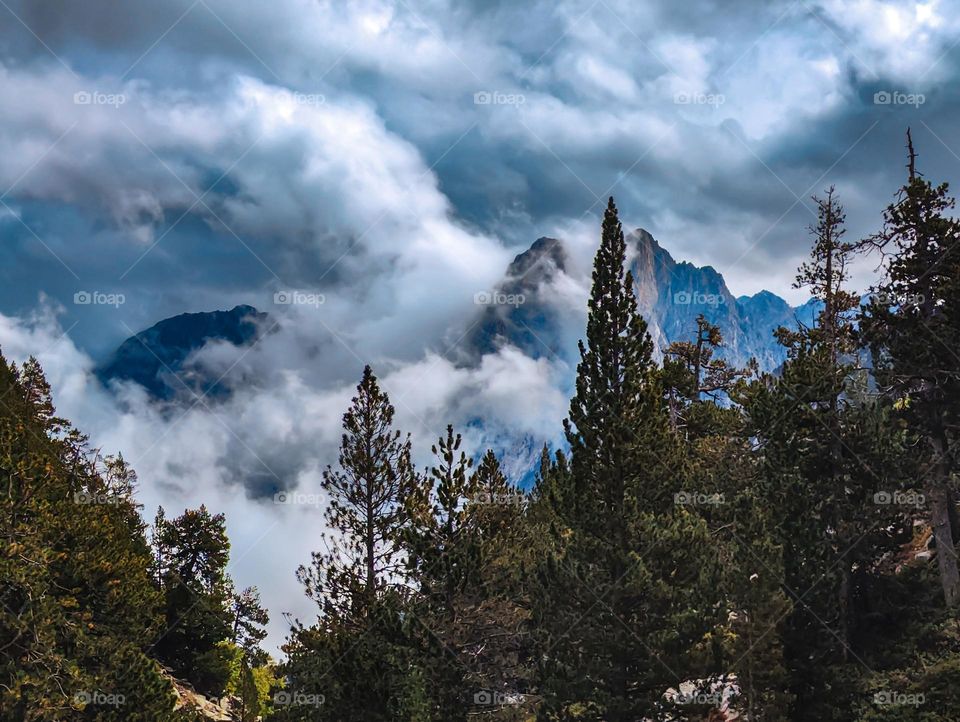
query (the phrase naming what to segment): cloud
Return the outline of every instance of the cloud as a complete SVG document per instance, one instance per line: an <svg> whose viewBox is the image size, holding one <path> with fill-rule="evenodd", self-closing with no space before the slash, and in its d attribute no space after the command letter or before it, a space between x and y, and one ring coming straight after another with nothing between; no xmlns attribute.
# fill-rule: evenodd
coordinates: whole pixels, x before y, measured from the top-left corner
<svg viewBox="0 0 960 722"><path fill-rule="evenodd" d="M48 303L27 319L0 315L0 348L9 360L20 362L36 354L51 381L57 411L90 436L91 445L108 453L122 452L140 476L137 500L144 505L144 517L149 522L160 504L173 516L204 503L213 512L225 512L231 541L231 573L239 586L257 585L272 615L269 643L276 649L286 633L283 611L309 622L316 613L295 578L295 570L321 542L319 535L325 503L319 482L322 468L336 462L342 414L348 406L361 371L356 360L342 381L330 381L329 374L297 364L288 354L286 366L239 389L223 404L198 396L181 406L167 409L147 402L140 387L124 384L108 392L92 376L93 361L71 341L60 324L57 307ZM413 433L416 465L422 469L432 462L428 451L448 422L464 433L466 453L473 455L517 437L545 440L556 438L566 402L558 388L568 369L544 359L534 360L508 347L469 370L431 352L409 363L384 364L376 370L396 409L396 427ZM279 332L265 336L250 354L262 353L271 360L301 346L296 335ZM302 503L275 504L275 492L297 492ZM220 347L205 352L220 358L245 354L243 349Z"/></svg>
<svg viewBox="0 0 960 722"><path fill-rule="evenodd" d="M524 4L431 2L275 3L163 0L145 7L102 2L57 4L55 11L21 0L8 5L20 18L0 28L5 51L0 137L7 158L0 179L17 184L5 201L20 207L24 221L79 277L103 287L115 285L152 242L164 238L123 280L137 283L142 302L125 310L130 328L178 311L210 309L217 299L251 302L269 284L349 284L352 301L367 294L383 307L399 301L416 334L445 319L426 313L428 257L441 256L452 286L486 284L505 265L501 245L516 251L551 226L598 213L598 197L614 192L632 225L644 225L670 245L653 221L669 215L678 237L688 238L709 219L714 230L695 248L699 258L722 269L755 243L754 265L729 271L745 276L761 268L774 290L787 295L792 277L780 256L795 257L794 238L808 215L801 206L782 214L828 168L827 183L882 173L894 189L901 164L895 159L904 127L951 117L958 101L947 83L958 72L951 46L957 22L943 2L772 3L758 10L754 3L542 2ZM76 290L67 270L50 254L41 273L42 290L64 302ZM871 96L885 87L927 94L923 108L875 107ZM89 330L83 344L99 353L128 333L118 322ZM21 254L38 245L29 230L15 224L0 229ZM123 94L124 105L72 103L75 92ZM484 91L524 97L521 105L476 105L473 94ZM24 311L10 290L0 293L0 309ZM849 208L852 223L879 211L874 205ZM409 271L409 282L382 281L383 270ZM387 337L403 326L390 321L376 329ZM867 141L857 141L878 120Z"/></svg>
<svg viewBox="0 0 960 722"><path fill-rule="evenodd" d="M25 71L6 68L0 117L0 146L6 156L20 160L0 170L0 183L16 184L17 195L34 203L76 207L88 217L88 227L71 215L62 222L88 237L81 243L50 243L53 255L83 281L124 292L129 299L148 299L193 282L203 289L235 285L238 275L209 273L211 264L243 268L239 278L258 307L278 289L307 288L330 297L328 324L337 322L337 311L349 310L342 325L378 338L384 353L420 353L423 338L442 334L452 320L467 311L475 289L487 287L501 274L509 256L497 239L462 226L415 147L390 133L369 105L357 100L304 95L241 75L214 95L166 91L143 84L120 84L105 78L78 80L65 70ZM11 228L30 243L36 211L25 213L25 226ZM76 104L76 96L122 98L124 102ZM75 278L66 278L60 296L64 301L79 289ZM110 247L112 258L90 253L97 246ZM16 100L31 95L28 105Z"/></svg>

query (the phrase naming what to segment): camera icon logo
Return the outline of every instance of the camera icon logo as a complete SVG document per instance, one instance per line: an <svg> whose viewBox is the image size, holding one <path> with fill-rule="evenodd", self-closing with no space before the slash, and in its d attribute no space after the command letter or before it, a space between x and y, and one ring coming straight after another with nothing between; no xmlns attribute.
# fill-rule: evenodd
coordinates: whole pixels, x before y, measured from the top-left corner
<svg viewBox="0 0 960 722"><path fill-rule="evenodd" d="M81 291L74 294L73 299L75 304L80 305L87 305L91 304L92 300L92 296L89 292Z"/></svg>
<svg viewBox="0 0 960 722"><path fill-rule="evenodd" d="M674 304L681 305L690 305L692 301L692 294L688 292L684 291L674 293L673 300Z"/></svg>
<svg viewBox="0 0 960 722"><path fill-rule="evenodd" d="M495 703L494 694L490 691L482 690L475 693L473 699L475 705L491 705Z"/></svg>
<svg viewBox="0 0 960 722"><path fill-rule="evenodd" d="M884 505L889 505L892 501L892 496L890 492L884 491L879 491L873 495L873 500L875 504Z"/></svg>
<svg viewBox="0 0 960 722"><path fill-rule="evenodd" d="M474 104L479 105L488 105L492 103L492 94L487 91L481 91L474 93Z"/></svg>
<svg viewBox="0 0 960 722"><path fill-rule="evenodd" d="M874 94L873 98L874 104L879 105L887 105L891 104L892 100L892 96L890 92L886 91L879 91Z"/></svg>

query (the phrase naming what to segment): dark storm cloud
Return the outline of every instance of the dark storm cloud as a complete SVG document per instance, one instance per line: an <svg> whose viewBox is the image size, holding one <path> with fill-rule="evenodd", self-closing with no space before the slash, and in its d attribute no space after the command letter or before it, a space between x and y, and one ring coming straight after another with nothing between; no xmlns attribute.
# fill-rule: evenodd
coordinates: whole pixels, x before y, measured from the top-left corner
<svg viewBox="0 0 960 722"><path fill-rule="evenodd" d="M751 263L795 257L811 186L835 182L863 189L896 188L900 139L904 125L941 127L958 105L949 80L956 76L956 53L948 52L957 30L945 3L821 2L659 3L605 2L519 3L273 3L166 0L154 3L41 3L19 0L0 32L9 67L32 67L38 83L62 62L88 83L143 81L143 93L191 93L210 102L195 122L217 124L215 108L237 72L296 93L321 95L331 103L369 102L389 135L412 142L463 222L496 233L506 245L519 246L554 226L597 212L598 197L615 192L630 223L648 226L679 254L693 253L721 268L757 244ZM287 142L271 144L260 173L274 173L277 196L264 187L245 187L229 172L205 199L211 209L195 208L141 273L174 289L181 283L222 289L268 283L274 273L292 284L318 277L352 244L350 230L323 223L325 205L297 172L307 160L302 135L293 130ZM158 235L193 202L188 193L159 190L161 183L177 183L150 154L121 138L116 148L99 147L99 174L78 183L77 168L59 168L65 181L90 191L67 200L90 214L104 213L102 200L114 194L103 224ZM242 151L243 140L216 148L168 136L158 155L198 193ZM245 193L252 208L283 218L262 223L248 239L247 264L232 255L237 242L215 217ZM924 93L925 106L875 106L872 94L884 90ZM363 238L354 251L367 253L366 269L374 276L378 265L377 239ZM877 211L864 195L849 199L852 220ZM931 172L952 172L950 153L931 153ZM516 96L520 101L477 105L477 92ZM176 275L177 260L188 256L190 270L210 269L206 282L191 273ZM110 180L143 192L118 198ZM344 269L335 269L324 280L337 283ZM159 134L144 126L147 146ZM693 240L712 224L711 239ZM61 128L49 128L49 143ZM371 142L355 136L343 142Z"/></svg>

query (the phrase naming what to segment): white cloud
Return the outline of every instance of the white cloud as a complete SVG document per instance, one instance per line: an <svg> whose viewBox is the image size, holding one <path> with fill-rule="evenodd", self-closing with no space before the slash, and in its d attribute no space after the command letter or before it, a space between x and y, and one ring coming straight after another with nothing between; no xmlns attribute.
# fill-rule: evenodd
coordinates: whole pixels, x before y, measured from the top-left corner
<svg viewBox="0 0 960 722"><path fill-rule="evenodd" d="M231 573L239 586L257 585L272 616L269 642L274 648L281 643L286 629L282 612L290 612L309 623L316 611L294 578L295 570L319 546L323 507L276 504L269 498L250 498L247 486L259 480L270 487L320 496L319 469L335 462L341 422L359 376L342 383L329 384L322 370L291 367L292 357L281 371L240 389L226 402L218 405L207 399L166 411L146 402L141 388L123 384L115 395L101 388L90 373L94 362L75 346L58 321L56 308L47 304L27 319L0 315L0 348L8 359L20 362L30 355L37 355L52 385L58 412L90 436L92 446L106 453L121 452L139 474L138 500L143 503L145 520L151 521L158 505L164 505L169 517L204 503L211 511L226 513L231 542ZM465 450L472 455L517 434L543 440L556 437L566 402L557 386L567 369L555 367L545 359L535 361L509 347L485 357L476 369L457 367L444 358L430 353L413 362L376 369L396 408L396 426L413 433L417 465L430 464L429 448L449 422L465 433ZM285 355L296 338L277 333L267 336L258 344L272 360Z"/></svg>
<svg viewBox="0 0 960 722"><path fill-rule="evenodd" d="M910 87L910 91L919 92L931 81L943 78L949 69L943 62L944 54L955 41L960 22L955 8L940 0L823 0L819 3L830 22L837 24L845 32L845 37L836 41L843 44L862 69L873 75L888 75L899 81L911 84L921 84L920 88Z"/></svg>

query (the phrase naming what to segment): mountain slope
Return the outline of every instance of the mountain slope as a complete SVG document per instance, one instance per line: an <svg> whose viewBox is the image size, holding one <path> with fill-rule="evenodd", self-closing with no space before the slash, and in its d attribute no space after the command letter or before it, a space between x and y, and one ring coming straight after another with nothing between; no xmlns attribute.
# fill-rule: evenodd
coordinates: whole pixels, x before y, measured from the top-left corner
<svg viewBox="0 0 960 722"><path fill-rule="evenodd" d="M240 346L250 343L257 337L259 324L268 316L249 305L239 305L230 310L183 314L166 319L124 341L108 361L96 370L97 377L105 384L115 381L132 381L141 385L156 399L169 399L187 389L215 395L225 392L218 380L206 378L187 364L190 355L211 341L223 341Z"/></svg>
<svg viewBox="0 0 960 722"><path fill-rule="evenodd" d="M540 288L549 283L560 273L565 273L568 259L562 242L554 238L542 237L534 242L528 250L516 256L507 269L504 279L492 293L478 294L477 301L485 306L465 345L472 360L477 361L480 356L494 352L507 341L530 356L555 355L563 351L563 340L558 319L546 302L548 298Z"/></svg>
<svg viewBox="0 0 960 722"><path fill-rule="evenodd" d="M627 235L629 269L633 275L639 310L646 319L658 353L662 354L672 341L688 340L696 331L696 317L701 314L721 329L725 343L718 355L738 366L745 366L751 358L756 358L761 370L773 371L783 363L786 351L775 341L773 333L778 326L796 327L798 322L811 323L818 309L814 302L795 308L774 293L762 291L752 296L734 297L721 274L710 266L699 267L687 262L677 262L645 229L638 229ZM560 305L554 298L556 283L566 271L566 252L561 241L542 237L511 263L498 290L504 302L522 293L524 303L499 303L484 309L470 337L473 357L488 353L505 344L512 344L533 357L558 356L572 363L576 363L576 337L564 338Z"/></svg>

